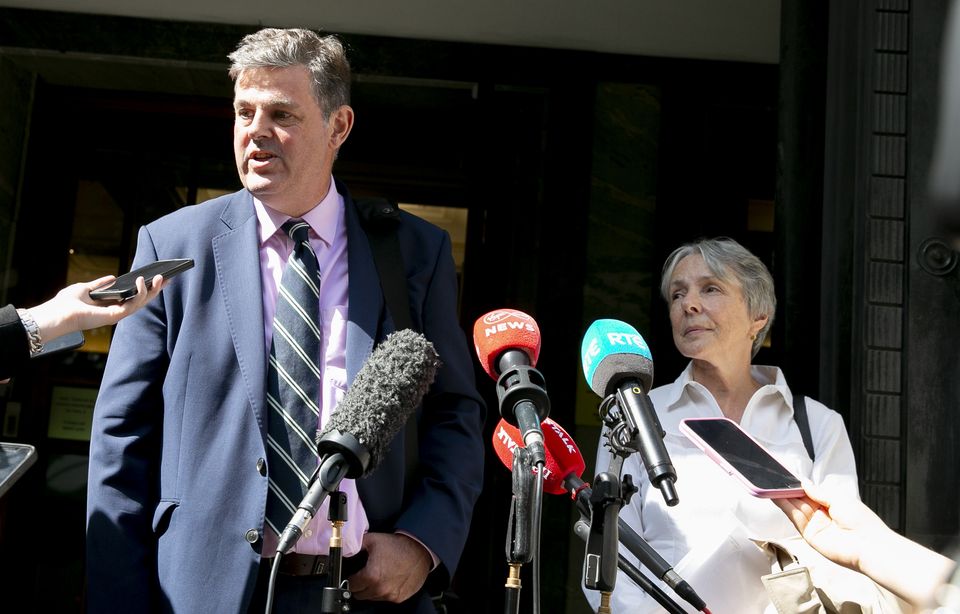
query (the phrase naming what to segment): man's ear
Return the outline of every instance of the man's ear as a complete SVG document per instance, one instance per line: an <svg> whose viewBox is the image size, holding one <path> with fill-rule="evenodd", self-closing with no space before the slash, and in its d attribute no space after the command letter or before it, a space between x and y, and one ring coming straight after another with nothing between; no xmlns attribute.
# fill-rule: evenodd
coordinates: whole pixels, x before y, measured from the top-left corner
<svg viewBox="0 0 960 614"><path fill-rule="evenodd" d="M331 113L328 122L330 129L330 144L332 149L337 150L346 140L352 128L354 120L354 111L349 105L343 105Z"/></svg>

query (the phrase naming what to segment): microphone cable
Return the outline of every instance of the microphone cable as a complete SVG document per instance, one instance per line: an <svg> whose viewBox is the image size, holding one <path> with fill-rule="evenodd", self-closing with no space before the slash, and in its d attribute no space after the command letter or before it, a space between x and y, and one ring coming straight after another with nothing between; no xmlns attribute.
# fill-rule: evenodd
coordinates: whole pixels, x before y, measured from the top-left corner
<svg viewBox="0 0 960 614"><path fill-rule="evenodd" d="M276 581L280 566L280 561L283 554L282 552L278 551L272 561L270 574L268 582L267 594L266 599L265 614L271 614L275 595L275 589Z"/></svg>
<svg viewBox="0 0 960 614"><path fill-rule="evenodd" d="M533 510L531 528L531 573L533 606L532 610L533 614L540 614L540 533L543 487L543 471L545 465L541 462L536 463L536 478L534 486L532 504Z"/></svg>

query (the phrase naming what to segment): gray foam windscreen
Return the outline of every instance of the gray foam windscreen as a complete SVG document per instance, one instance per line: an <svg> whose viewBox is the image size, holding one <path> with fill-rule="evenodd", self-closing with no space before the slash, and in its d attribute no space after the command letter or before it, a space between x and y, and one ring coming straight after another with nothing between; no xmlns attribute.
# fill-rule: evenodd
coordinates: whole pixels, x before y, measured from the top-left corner
<svg viewBox="0 0 960 614"><path fill-rule="evenodd" d="M594 373L591 388L598 396L605 397L615 392L622 381L626 379L632 379L639 380L644 392L649 392L653 379L653 362L647 358L634 353L609 353L604 356L598 364Z"/></svg>
<svg viewBox="0 0 960 614"><path fill-rule="evenodd" d="M370 452L370 460L366 474L376 468L386 453L390 442L419 404L433 381L441 363L434 347L423 335L407 328L389 335L371 354L359 371L350 387L333 412L318 440L331 430L353 434Z"/></svg>

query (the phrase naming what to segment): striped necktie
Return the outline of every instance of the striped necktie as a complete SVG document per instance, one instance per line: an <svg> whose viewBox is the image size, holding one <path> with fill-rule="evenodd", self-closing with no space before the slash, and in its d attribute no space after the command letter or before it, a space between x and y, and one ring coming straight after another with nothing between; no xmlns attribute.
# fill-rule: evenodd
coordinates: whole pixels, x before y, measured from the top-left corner
<svg viewBox="0 0 960 614"><path fill-rule="evenodd" d="M278 294L273 325L273 338L269 360L267 388L268 422L267 458L269 475L266 520L276 533L280 534L293 515L305 492L309 479L316 467L318 458L314 434L318 428L320 411L318 403L320 384L319 356L321 333L319 322L319 291L321 278L316 257L308 241L308 224L300 220L290 220L281 227L294 242L294 248L284 268Z"/></svg>

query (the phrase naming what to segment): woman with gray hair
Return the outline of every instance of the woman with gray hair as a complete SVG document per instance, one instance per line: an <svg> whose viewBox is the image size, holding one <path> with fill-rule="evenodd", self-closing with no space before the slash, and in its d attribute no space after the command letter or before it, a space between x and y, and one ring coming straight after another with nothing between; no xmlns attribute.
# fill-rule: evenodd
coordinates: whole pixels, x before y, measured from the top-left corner
<svg viewBox="0 0 960 614"><path fill-rule="evenodd" d="M725 417L737 422L794 474L815 484L830 482L833 488L858 497L854 455L840 414L811 399L804 399L813 449L811 458L794 415L796 400L779 368L750 364L771 328L776 304L771 274L759 259L731 238L702 239L679 247L665 261L660 292L668 304L674 344L691 362L674 382L654 389L649 394L666 435L664 441L676 471L680 504L668 508L656 487L652 488L638 454L630 455L623 464L623 473L632 475L640 490L619 515L689 582L714 612L764 612L771 604L761 577L771 572L771 561L756 542L798 536L795 528L771 501L752 496L678 430L684 418ZM658 605L622 574L613 595L612 610L636 613L660 610ZM595 468L602 472L609 466L610 452L601 444ZM595 600L596 593L587 590L588 599Z"/></svg>

